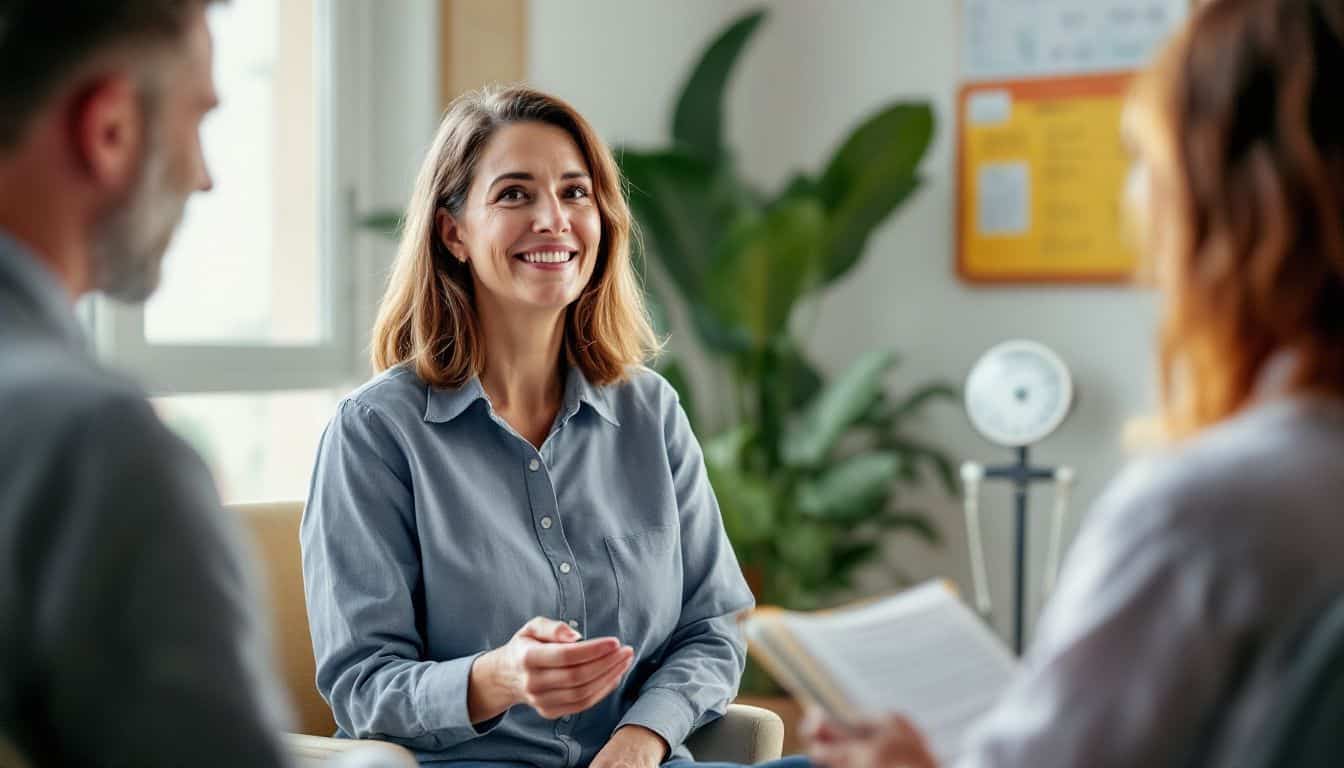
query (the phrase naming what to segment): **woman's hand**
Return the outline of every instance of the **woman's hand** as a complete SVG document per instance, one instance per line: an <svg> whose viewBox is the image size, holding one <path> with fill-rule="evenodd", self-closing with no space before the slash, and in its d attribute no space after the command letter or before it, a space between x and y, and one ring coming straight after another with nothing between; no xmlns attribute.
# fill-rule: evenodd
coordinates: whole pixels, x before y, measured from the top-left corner
<svg viewBox="0 0 1344 768"><path fill-rule="evenodd" d="M480 656L471 669L468 694L469 715L473 723L479 723L501 714L515 704L526 703L548 720L586 710L611 693L631 666L634 652L611 636L580 642L580 635L564 622L538 617L528 622L503 646Z"/></svg>
<svg viewBox="0 0 1344 768"><path fill-rule="evenodd" d="M816 710L809 710L803 724L802 731L808 746L808 754L814 763L830 768L937 768L937 762L930 752L923 736L909 720L899 715L893 715L867 722L855 728L847 728L827 719Z"/></svg>
<svg viewBox="0 0 1344 768"><path fill-rule="evenodd" d="M668 754L669 749L667 743L654 732L641 726L628 725L617 729L612 736L590 763L590 768L657 768Z"/></svg>

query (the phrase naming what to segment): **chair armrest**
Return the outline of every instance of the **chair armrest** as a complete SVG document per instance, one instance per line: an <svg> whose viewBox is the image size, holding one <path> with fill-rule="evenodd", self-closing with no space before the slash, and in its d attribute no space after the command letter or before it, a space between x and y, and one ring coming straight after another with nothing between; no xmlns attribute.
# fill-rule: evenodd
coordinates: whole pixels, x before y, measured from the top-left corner
<svg viewBox="0 0 1344 768"><path fill-rule="evenodd" d="M778 715L766 709L747 705L731 704L723 717L698 729L687 738L686 745L698 762L728 762L748 765L776 759L781 757L784 737L784 723Z"/></svg>
<svg viewBox="0 0 1344 768"><path fill-rule="evenodd" d="M416 768L417 762L409 751L398 745L382 741L333 738L301 734L285 733L283 737L286 751L296 765L301 767L338 765L342 768Z"/></svg>

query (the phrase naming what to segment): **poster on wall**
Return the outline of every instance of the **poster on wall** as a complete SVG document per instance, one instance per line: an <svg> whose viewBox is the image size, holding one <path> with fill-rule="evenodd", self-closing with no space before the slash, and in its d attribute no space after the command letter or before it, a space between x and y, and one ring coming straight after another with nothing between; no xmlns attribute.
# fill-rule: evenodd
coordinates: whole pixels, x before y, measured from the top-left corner
<svg viewBox="0 0 1344 768"><path fill-rule="evenodd" d="M1121 191L1128 164L1118 129L1129 78L1149 61L1189 14L1189 0L961 0L961 86L958 96L957 165L957 267L963 279L973 282L1111 282L1129 279L1136 257L1124 236Z"/></svg>

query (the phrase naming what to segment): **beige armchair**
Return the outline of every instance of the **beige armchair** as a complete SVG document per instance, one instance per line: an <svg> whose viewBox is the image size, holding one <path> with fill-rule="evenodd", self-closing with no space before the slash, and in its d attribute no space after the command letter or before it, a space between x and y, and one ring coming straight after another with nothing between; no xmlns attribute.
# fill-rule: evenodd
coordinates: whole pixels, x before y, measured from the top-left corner
<svg viewBox="0 0 1344 768"><path fill-rule="evenodd" d="M319 761L362 744L379 747L410 757L400 746L323 737L337 730L330 709L315 688L315 668L304 597L298 531L304 503L295 501L231 506L252 535L257 553L263 561L272 613L272 628L276 645L275 656L296 715L296 726L300 733L287 736L292 753L306 762ZM695 732L686 743L698 760L752 764L780 757L785 726L777 715L765 709L733 704L725 717Z"/></svg>

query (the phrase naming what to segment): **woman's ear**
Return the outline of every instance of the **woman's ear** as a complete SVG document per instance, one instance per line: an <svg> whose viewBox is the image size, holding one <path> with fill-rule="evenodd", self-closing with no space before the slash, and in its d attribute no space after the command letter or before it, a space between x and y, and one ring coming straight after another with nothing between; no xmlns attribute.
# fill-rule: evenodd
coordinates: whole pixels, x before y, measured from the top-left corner
<svg viewBox="0 0 1344 768"><path fill-rule="evenodd" d="M435 226L437 235L441 242L458 261L464 264L468 261L467 249L463 240L461 230L453 216L445 209L440 208L436 212Z"/></svg>

